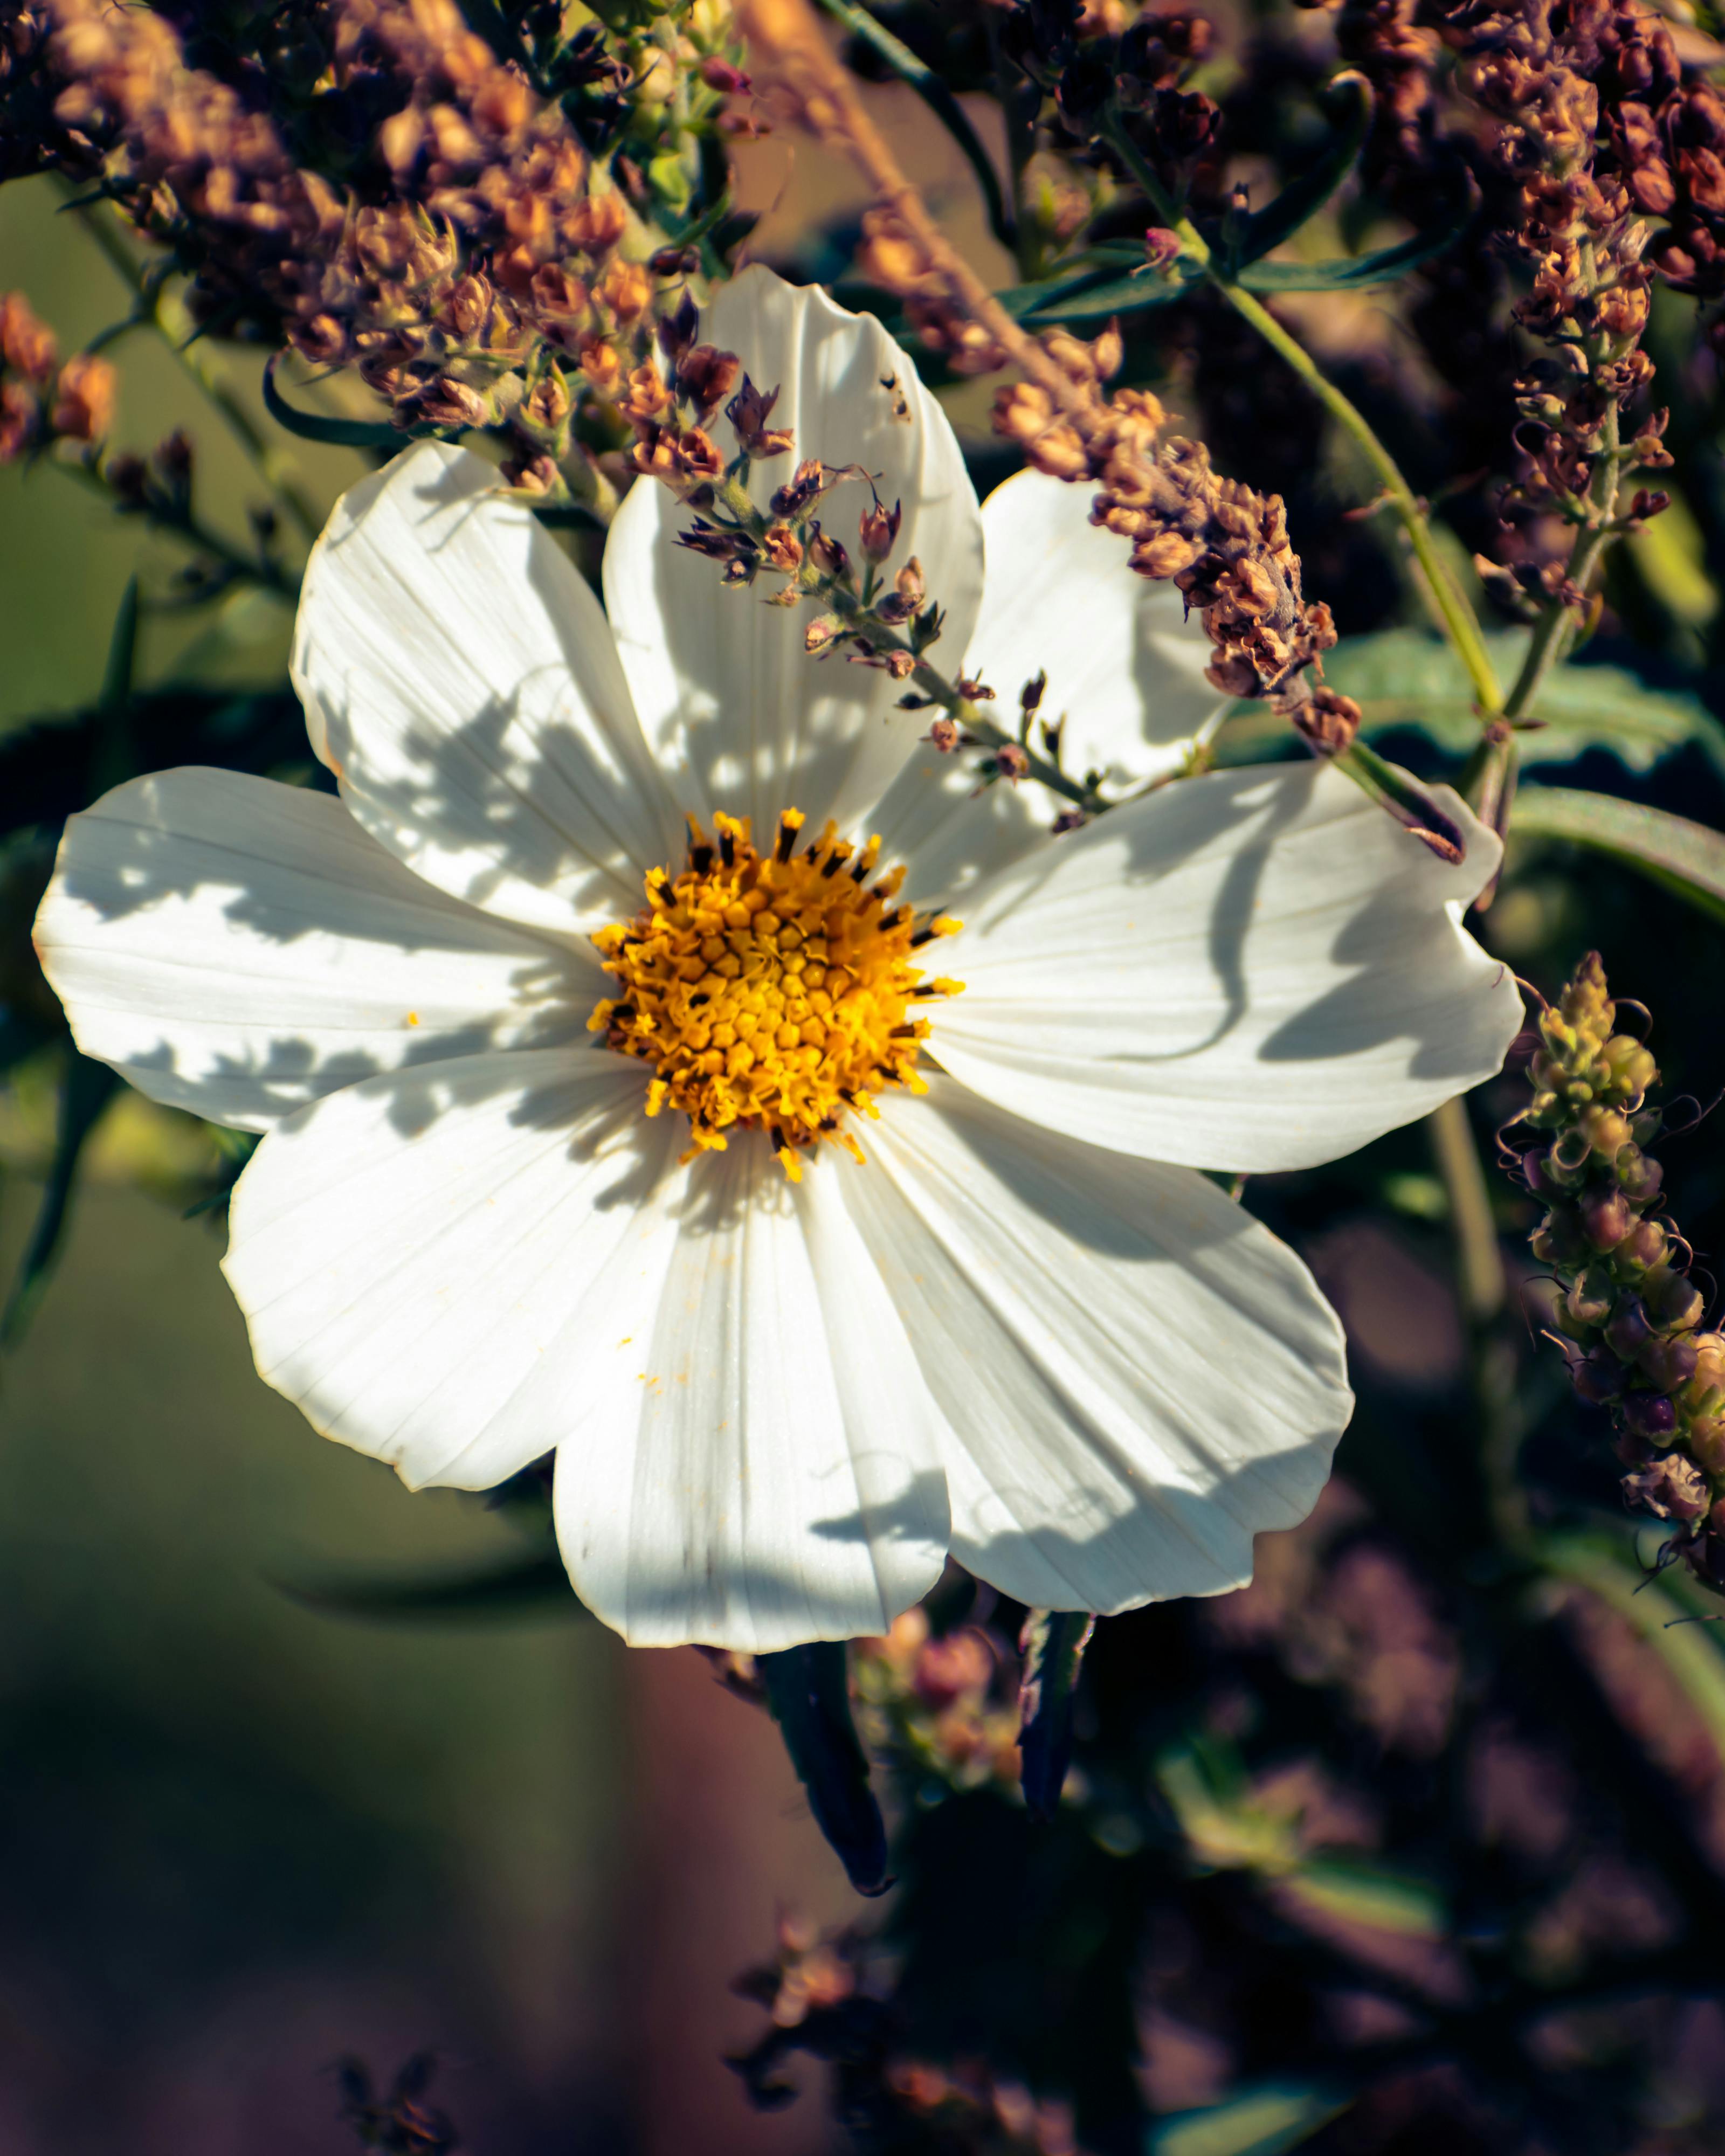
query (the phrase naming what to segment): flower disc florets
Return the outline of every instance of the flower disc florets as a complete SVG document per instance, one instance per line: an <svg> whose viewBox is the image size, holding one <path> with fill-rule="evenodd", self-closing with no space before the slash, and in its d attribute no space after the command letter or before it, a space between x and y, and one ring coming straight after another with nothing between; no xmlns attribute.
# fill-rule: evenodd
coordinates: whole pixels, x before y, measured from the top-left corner
<svg viewBox="0 0 1725 2156"><path fill-rule="evenodd" d="M630 921L609 926L593 938L621 993L599 1003L588 1023L612 1047L655 1065L646 1111L654 1116L668 1106L689 1116L695 1148L723 1150L732 1127L766 1131L792 1179L800 1177L799 1151L831 1136L861 1160L857 1141L838 1127L846 1108L874 1114L873 1095L887 1084L926 1091L914 1068L928 1022L911 1013L915 1003L959 992L963 983L940 978L925 983L913 954L960 924L938 916L918 926L911 907L895 904L905 871L896 868L874 882L880 839L857 850L829 823L814 843L796 850L804 818L793 808L782 814L771 853L756 850L748 819L716 814L712 842L692 820L687 865L678 877L657 869L646 879L647 906Z"/></svg>

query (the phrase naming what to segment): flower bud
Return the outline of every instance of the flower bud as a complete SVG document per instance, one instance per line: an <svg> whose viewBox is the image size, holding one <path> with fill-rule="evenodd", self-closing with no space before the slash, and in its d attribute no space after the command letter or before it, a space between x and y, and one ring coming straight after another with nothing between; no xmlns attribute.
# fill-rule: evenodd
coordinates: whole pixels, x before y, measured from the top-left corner
<svg viewBox="0 0 1725 2156"><path fill-rule="evenodd" d="M1657 1220L1640 1220L1616 1247L1614 1254L1620 1263L1644 1271L1652 1270L1663 1261L1667 1253L1669 1240L1666 1231Z"/></svg>
<svg viewBox="0 0 1725 2156"><path fill-rule="evenodd" d="M1633 1361L1654 1335L1640 1297L1631 1293L1622 1296L1605 1327L1605 1339L1614 1352L1626 1361Z"/></svg>
<svg viewBox="0 0 1725 2156"><path fill-rule="evenodd" d="M1625 1394L1621 1405L1627 1424L1636 1435L1651 1440L1669 1436L1676 1428L1676 1415L1672 1402L1662 1394L1647 1390ZM1698 1517L1698 1513L1689 1513L1686 1517Z"/></svg>
<svg viewBox="0 0 1725 2156"><path fill-rule="evenodd" d="M1630 1234L1634 1220L1629 1201L1618 1190L1603 1189L1589 1192L1582 1199L1580 1209L1583 1231L1589 1243L1599 1251L1614 1250Z"/></svg>
<svg viewBox="0 0 1725 2156"><path fill-rule="evenodd" d="M1604 1404L1619 1397L1624 1389L1627 1374L1622 1364L1606 1348L1596 1348L1572 1365L1571 1375L1576 1391L1584 1399L1594 1404Z"/></svg>
<svg viewBox="0 0 1725 2156"><path fill-rule="evenodd" d="M1661 1325L1678 1331L1690 1331L1700 1323L1705 1307L1704 1297L1687 1275L1673 1271L1665 1276L1656 1286L1650 1281L1645 1291L1650 1310Z"/></svg>
<svg viewBox="0 0 1725 2156"><path fill-rule="evenodd" d="M1568 1312L1584 1327L1601 1325L1612 1315L1616 1291L1610 1272L1603 1267L1591 1265L1572 1282L1567 1298Z"/></svg>
<svg viewBox="0 0 1725 2156"><path fill-rule="evenodd" d="M860 540L865 559L876 567L886 561L896 544L901 521L901 504L896 501L890 511L878 501L860 516Z"/></svg>
<svg viewBox="0 0 1725 2156"><path fill-rule="evenodd" d="M1615 1164L1620 1186L1632 1203L1641 1206L1658 1195L1662 1182L1662 1169L1660 1163L1631 1144L1626 1144L1618 1152Z"/></svg>
<svg viewBox="0 0 1725 2156"><path fill-rule="evenodd" d="M1696 1349L1690 1339L1680 1338L1656 1338L1640 1353L1640 1366L1651 1380L1666 1394L1676 1393L1686 1385L1695 1372L1697 1358Z"/></svg>

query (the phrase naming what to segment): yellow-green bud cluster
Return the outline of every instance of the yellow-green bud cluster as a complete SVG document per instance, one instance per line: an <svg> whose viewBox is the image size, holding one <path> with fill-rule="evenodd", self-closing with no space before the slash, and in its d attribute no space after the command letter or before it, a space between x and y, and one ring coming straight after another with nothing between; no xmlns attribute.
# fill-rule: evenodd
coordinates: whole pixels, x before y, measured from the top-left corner
<svg viewBox="0 0 1725 2156"><path fill-rule="evenodd" d="M1689 1249L1663 1212L1661 1166L1645 1151L1662 1124L1645 1096L1659 1075L1652 1055L1635 1036L1615 1030L1616 1014L1598 954L1590 954L1538 1024L1541 1044L1528 1066L1534 1098L1512 1127L1533 1137L1518 1158L1521 1176L1549 1208L1531 1240L1534 1255L1551 1268L1563 1292L1555 1316L1579 1393L1609 1409L1619 1431L1625 1497L1632 1506L1676 1523L1682 1551L1708 1583L1725 1589L1725 1334L1702 1330L1705 1299L1688 1274Z"/></svg>

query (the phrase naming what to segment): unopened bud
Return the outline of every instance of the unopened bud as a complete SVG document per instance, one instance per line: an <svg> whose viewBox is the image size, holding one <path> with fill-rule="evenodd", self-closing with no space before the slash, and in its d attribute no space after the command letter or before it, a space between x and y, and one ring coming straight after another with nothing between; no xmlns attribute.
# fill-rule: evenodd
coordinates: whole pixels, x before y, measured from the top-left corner
<svg viewBox="0 0 1725 2156"><path fill-rule="evenodd" d="M811 654L818 653L831 646L844 633L843 625L834 616L824 616L810 622L805 630L804 644L805 651Z"/></svg>
<svg viewBox="0 0 1725 2156"><path fill-rule="evenodd" d="M1634 1219L1629 1202L1620 1191L1613 1190L1590 1192L1581 1201L1581 1216L1584 1235L1595 1249L1602 1251L1612 1250L1629 1235Z"/></svg>
<svg viewBox="0 0 1725 2156"><path fill-rule="evenodd" d="M901 504L896 501L890 511L878 501L862 514L860 522L860 541L865 560L877 566L887 559L896 544L901 521Z"/></svg>

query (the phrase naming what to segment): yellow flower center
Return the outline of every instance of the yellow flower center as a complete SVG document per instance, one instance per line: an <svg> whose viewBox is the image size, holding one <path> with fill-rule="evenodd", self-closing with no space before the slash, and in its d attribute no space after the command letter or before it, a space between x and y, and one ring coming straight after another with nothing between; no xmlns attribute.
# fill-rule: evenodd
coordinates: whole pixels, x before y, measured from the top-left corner
<svg viewBox="0 0 1725 2156"><path fill-rule="evenodd" d="M655 1066L646 1103L649 1116L669 1106L689 1116L695 1149L724 1150L732 1128L765 1130L792 1180L801 1177L800 1152L829 1137L863 1159L856 1138L838 1127L846 1109L875 1115L873 1096L888 1084L926 1091L915 1070L919 1043L930 1029L917 1005L960 992L963 983L941 978L925 983L916 958L922 947L961 926L943 916L923 920L896 902L902 867L874 880L880 841L855 849L829 824L813 844L797 850L804 818L793 808L780 816L774 847L764 855L752 845L749 821L717 814L711 843L691 818L688 863L679 876L658 869L646 877L646 907L630 921L610 925L593 938L619 993L599 1002L588 1023L614 1048Z"/></svg>

